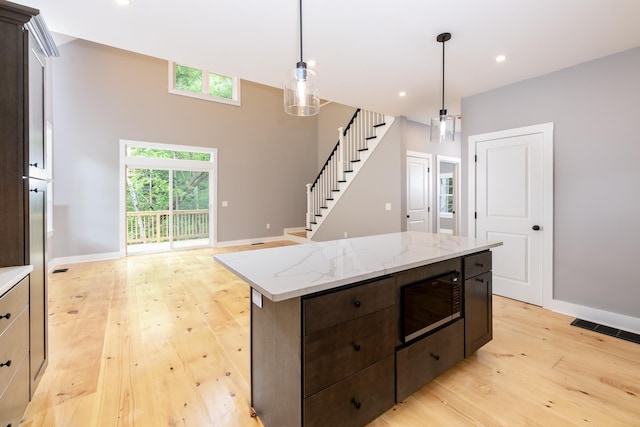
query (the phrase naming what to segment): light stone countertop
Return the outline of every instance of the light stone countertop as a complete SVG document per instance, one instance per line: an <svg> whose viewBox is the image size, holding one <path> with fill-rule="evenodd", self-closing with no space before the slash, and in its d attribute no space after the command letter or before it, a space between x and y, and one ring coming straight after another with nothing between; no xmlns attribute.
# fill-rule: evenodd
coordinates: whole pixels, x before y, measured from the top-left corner
<svg viewBox="0 0 640 427"><path fill-rule="evenodd" d="M33 270L33 266L29 265L24 266L6 267L0 268L0 296L1 296L15 285L26 276Z"/></svg>
<svg viewBox="0 0 640 427"><path fill-rule="evenodd" d="M502 242L481 240L448 235L417 232L399 232L380 235L321 242L312 242L296 245L215 255L214 259L241 278L271 301L277 302L314 293L365 280L478 252L502 245Z"/></svg>

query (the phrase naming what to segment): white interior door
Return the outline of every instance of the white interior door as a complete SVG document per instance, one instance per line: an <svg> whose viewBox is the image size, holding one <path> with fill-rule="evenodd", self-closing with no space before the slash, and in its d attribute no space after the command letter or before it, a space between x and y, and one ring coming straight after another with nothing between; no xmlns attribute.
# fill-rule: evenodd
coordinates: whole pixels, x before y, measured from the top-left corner
<svg viewBox="0 0 640 427"><path fill-rule="evenodd" d="M430 157L414 156L408 155L406 167L407 169L407 231L415 231L430 232L431 228L430 221Z"/></svg>
<svg viewBox="0 0 640 427"><path fill-rule="evenodd" d="M545 138L552 137L542 132L532 132L528 127L481 137L470 137L470 144L474 144L476 157L476 188L475 201L476 211L475 234L478 238L502 241L504 245L493 249L493 293L537 305L543 305L545 280L550 280L551 266L545 264L552 263L552 257L545 256L545 234L548 233L547 240L552 238L552 208L544 204L553 199L546 193L552 190L552 168L545 167Z"/></svg>

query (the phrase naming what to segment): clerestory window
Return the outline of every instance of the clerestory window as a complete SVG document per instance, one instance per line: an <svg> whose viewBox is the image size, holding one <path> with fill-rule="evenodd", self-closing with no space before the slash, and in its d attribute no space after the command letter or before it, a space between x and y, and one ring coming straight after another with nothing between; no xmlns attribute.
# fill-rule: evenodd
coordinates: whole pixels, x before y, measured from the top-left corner
<svg viewBox="0 0 640 427"><path fill-rule="evenodd" d="M173 62L169 62L169 91L170 93L239 106L241 105L240 98L240 78L224 76L207 70L190 67Z"/></svg>

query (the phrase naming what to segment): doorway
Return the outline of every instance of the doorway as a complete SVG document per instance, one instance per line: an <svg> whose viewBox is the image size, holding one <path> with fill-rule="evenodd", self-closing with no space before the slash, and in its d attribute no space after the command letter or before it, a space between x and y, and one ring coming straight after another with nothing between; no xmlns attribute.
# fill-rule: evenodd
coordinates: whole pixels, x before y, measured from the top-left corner
<svg viewBox="0 0 640 427"><path fill-rule="evenodd" d="M406 160L407 180L407 196L406 231L412 231L431 232L431 222L431 154L408 151Z"/></svg>
<svg viewBox="0 0 640 427"><path fill-rule="evenodd" d="M553 242L553 123L484 134L469 137L469 159L476 159L469 164L469 236L482 239L503 241L503 246L493 249L493 292L499 295L541 306L552 300Z"/></svg>
<svg viewBox="0 0 640 427"><path fill-rule="evenodd" d="M121 167L124 178L121 188L123 192L123 245L127 254L134 254L158 252L189 248L214 246L215 240L215 180L216 150L197 147L192 147L129 141L121 141Z"/></svg>
<svg viewBox="0 0 640 427"><path fill-rule="evenodd" d="M458 208L459 204L460 184L460 158L437 155L437 177L438 181L436 189L437 210L436 211L436 228L438 233L457 235L459 234L459 213Z"/></svg>

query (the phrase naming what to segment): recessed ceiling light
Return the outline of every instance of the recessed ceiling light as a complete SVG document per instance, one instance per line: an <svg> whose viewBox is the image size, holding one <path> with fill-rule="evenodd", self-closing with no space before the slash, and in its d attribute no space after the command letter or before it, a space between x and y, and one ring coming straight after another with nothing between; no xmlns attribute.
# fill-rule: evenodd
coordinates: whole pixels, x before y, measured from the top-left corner
<svg viewBox="0 0 640 427"><path fill-rule="evenodd" d="M402 91L397 94L401 97L405 97L406 96L406 92Z"/></svg>
<svg viewBox="0 0 640 427"><path fill-rule="evenodd" d="M131 0L115 0L116 4L120 5L121 6L127 6L131 5Z"/></svg>
<svg viewBox="0 0 640 427"><path fill-rule="evenodd" d="M314 67L316 65L316 61L314 60L309 60L307 63L308 66L310 67Z"/></svg>
<svg viewBox="0 0 640 427"><path fill-rule="evenodd" d="M497 56L496 55L495 61L496 59L496 62L500 63L505 61L507 57L505 57L507 56L502 54Z"/></svg>

